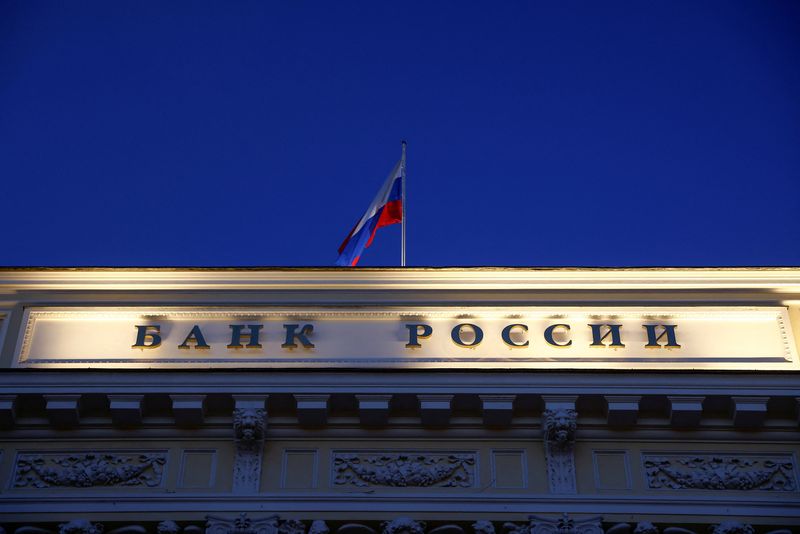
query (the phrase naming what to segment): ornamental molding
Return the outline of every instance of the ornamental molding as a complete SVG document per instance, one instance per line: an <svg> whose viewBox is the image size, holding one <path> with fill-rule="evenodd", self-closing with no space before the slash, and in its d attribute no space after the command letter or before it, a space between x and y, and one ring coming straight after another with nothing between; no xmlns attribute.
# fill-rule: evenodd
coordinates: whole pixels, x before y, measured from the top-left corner
<svg viewBox="0 0 800 534"><path fill-rule="evenodd" d="M233 411L233 425L235 444L236 448L235 453L233 479L233 492L238 493L255 492L259 491L266 423L266 410L262 408L238 408Z"/></svg>
<svg viewBox="0 0 800 534"><path fill-rule="evenodd" d="M306 530L303 522L295 519L289 519L280 523L278 529L278 534L305 534Z"/></svg>
<svg viewBox="0 0 800 534"><path fill-rule="evenodd" d="M167 459L167 451L93 451L89 452L58 453L54 452L43 453L39 452L18 453L14 469L13 488L45 488L56 487L79 488L104 487L131 487L136 486L150 488L162 487L164 481L163 474Z"/></svg>
<svg viewBox="0 0 800 534"><path fill-rule="evenodd" d="M574 409L560 408L559 409L545 410L542 417L543 421L542 425L547 467L548 482L551 493L568 494L573 494L577 493L576 486L575 461L574 454L574 444L577 421L577 413Z"/></svg>
<svg viewBox="0 0 800 534"><path fill-rule="evenodd" d="M103 534L104 528L102 524L98 523L92 523L86 520L79 519L77 520L73 520L59 525L58 530L58 534Z"/></svg>
<svg viewBox="0 0 800 534"><path fill-rule="evenodd" d="M711 534L754 534L755 530L751 525L735 521L726 521L715 526L710 529Z"/></svg>
<svg viewBox="0 0 800 534"><path fill-rule="evenodd" d="M766 289L788 294L800 285L800 275L796 268L567 268L418 268L408 267L351 271L333 268L249 269L204 268L192 269L157 268L104 268L8 269L0 273L0 285L5 291L42 290L174 290L264 290L311 289L315 290L380 288L403 289L498 289L530 290L539 289L631 289L648 290L653 288L709 290L730 289Z"/></svg>
<svg viewBox="0 0 800 534"><path fill-rule="evenodd" d="M400 517L390 521L386 521L381 524L381 534L425 534L426 524L424 521L418 521L405 517Z"/></svg>
<svg viewBox="0 0 800 534"><path fill-rule="evenodd" d="M260 518L252 518L248 517L247 513L241 513L237 518L228 518L216 516L207 516L205 534L279 534L279 519L277 515Z"/></svg>
<svg viewBox="0 0 800 534"><path fill-rule="evenodd" d="M572 519L568 514L564 513L560 518L547 518L533 515L529 517L529 523L525 525L517 525L513 523L504 523L504 529L507 534L603 534L603 529L601 523L602 517L595 517L578 520Z"/></svg>
<svg viewBox="0 0 800 534"><path fill-rule="evenodd" d="M775 491L797 491L798 487L793 456L789 454L781 455L715 454L698 454L666 455L646 454L642 456L648 488L656 489L748 490Z"/></svg>
<svg viewBox="0 0 800 534"><path fill-rule="evenodd" d="M170 520L166 520L158 523L156 529L157 534L179 534L180 530L181 530L179 526L175 521Z"/></svg>
<svg viewBox="0 0 800 534"><path fill-rule="evenodd" d="M495 534L496 531L492 522L487 520L480 520L475 522L471 525L473 529L474 534Z"/></svg>
<svg viewBox="0 0 800 534"><path fill-rule="evenodd" d="M332 455L332 478L334 486L368 487L372 486L393 487L456 487L467 488L476 486L476 474L477 452L418 451L334 451Z"/></svg>
<svg viewBox="0 0 800 534"><path fill-rule="evenodd" d="M306 534L305 522L294 519L282 520L276 515L264 518L250 519L246 512L233 519L215 516L206 516L205 534ZM603 534L600 516L577 520L564 513L560 518L547 518L529 515L529 523L521 525L507 522L502 525L505 534ZM52 523L32 524L23 524L14 530L18 534L104 534L104 525L82 518L58 524L56 531L52 527ZM756 530L749 524L733 520L729 520L718 524L705 524L705 528L696 529L703 524L692 524L693 530L670 523L663 524L663 532L670 534L695 534L699 531L711 534L755 534ZM380 522L379 527L381 534L425 534L427 527L425 521L416 521L406 516ZM617 523L605 529L605 534L658 534L661 530L648 521L640 521L633 529L631 523ZM156 532L160 534L181 531L185 534L200 534L204 531L193 522L182 527L172 520L164 520L159 523ZM370 521L371 525L363 523L345 523L336 530L336 534L377 534L374 521ZM125 524L106 532L109 534L146 534L152 530L140 524ZM464 529L456 524L446 524L427 530L427 534L464 534ZM480 520L472 524L475 534L496 531L491 520ZM327 524L319 519L312 522L307 534L318 534L329 531ZM791 534L791 530L779 527L764 534ZM0 534L6 534L5 529L0 525Z"/></svg>

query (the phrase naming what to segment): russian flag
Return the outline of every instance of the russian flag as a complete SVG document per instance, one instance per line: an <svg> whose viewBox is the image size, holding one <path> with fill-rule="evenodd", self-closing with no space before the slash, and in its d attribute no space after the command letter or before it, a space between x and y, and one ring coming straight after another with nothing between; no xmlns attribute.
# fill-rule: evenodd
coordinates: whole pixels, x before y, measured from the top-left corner
<svg viewBox="0 0 800 534"><path fill-rule="evenodd" d="M336 262L336 266L356 266L364 249L371 244L378 228L389 225L402 222L402 189L403 185L402 174L402 158L395 166L370 205L366 212L355 225L338 249L339 256Z"/></svg>

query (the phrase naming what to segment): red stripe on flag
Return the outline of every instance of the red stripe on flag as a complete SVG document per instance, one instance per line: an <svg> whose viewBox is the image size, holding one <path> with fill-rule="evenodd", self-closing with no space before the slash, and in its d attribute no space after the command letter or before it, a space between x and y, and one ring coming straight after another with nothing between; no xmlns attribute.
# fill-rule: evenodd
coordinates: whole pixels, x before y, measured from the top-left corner
<svg viewBox="0 0 800 534"><path fill-rule="evenodd" d="M375 225L368 241L365 246L365 248L370 246L374 238L377 229L386 226L402 222L402 200L396 200L388 203L383 207L376 225Z"/></svg>

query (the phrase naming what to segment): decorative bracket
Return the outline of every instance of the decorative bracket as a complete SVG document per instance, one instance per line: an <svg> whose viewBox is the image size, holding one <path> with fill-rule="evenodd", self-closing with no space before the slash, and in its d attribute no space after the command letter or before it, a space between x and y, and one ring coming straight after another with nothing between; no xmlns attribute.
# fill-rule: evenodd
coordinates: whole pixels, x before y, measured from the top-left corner
<svg viewBox="0 0 800 534"><path fill-rule="evenodd" d="M550 493L571 494L576 494L576 482L574 449L577 415L575 408L576 396L544 396L545 409L542 415L542 426Z"/></svg>
<svg viewBox="0 0 800 534"><path fill-rule="evenodd" d="M233 414L233 427L236 446L233 480L233 493L253 493L258 492L260 483L263 449L266 427L266 405L267 395L234 395L235 407Z"/></svg>

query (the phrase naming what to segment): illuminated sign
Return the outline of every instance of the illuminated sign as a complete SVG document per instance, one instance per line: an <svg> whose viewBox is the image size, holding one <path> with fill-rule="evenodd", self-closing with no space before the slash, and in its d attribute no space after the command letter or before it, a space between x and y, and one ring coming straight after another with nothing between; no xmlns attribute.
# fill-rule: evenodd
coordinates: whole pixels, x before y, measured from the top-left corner
<svg viewBox="0 0 800 534"><path fill-rule="evenodd" d="M559 307L378 309L357 308L260 309L116 308L27 308L14 362L16 367L61 368L275 368L441 368L574 369L583 368L800 370L786 307L620 308Z"/></svg>

